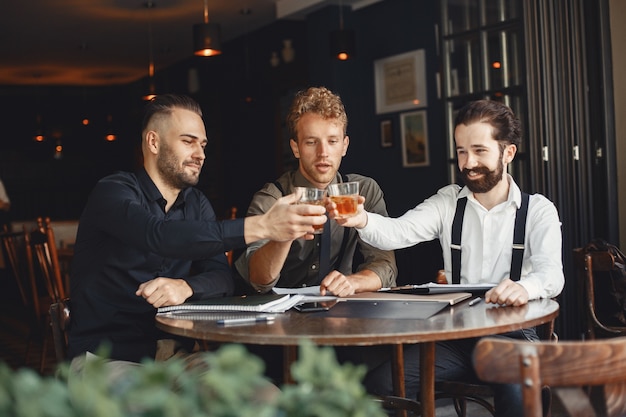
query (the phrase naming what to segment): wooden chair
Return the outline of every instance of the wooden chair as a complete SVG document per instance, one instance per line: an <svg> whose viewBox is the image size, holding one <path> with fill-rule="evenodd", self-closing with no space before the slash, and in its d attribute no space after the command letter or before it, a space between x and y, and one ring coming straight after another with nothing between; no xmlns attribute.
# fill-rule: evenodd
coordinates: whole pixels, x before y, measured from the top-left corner
<svg viewBox="0 0 626 417"><path fill-rule="evenodd" d="M621 326L619 322L612 317L610 298L608 292L610 287L608 281L610 279L609 272L616 269L615 259L613 255L607 251L586 251L582 248L577 248L573 250L575 268L577 271L580 284L580 292L585 309L585 326L586 338L626 336L626 326ZM620 309L620 305L613 308Z"/></svg>
<svg viewBox="0 0 626 417"><path fill-rule="evenodd" d="M28 263L26 258L25 247L25 231L11 232L5 226L0 235L4 252L5 252L9 267L15 280L22 304L26 307L32 302L30 291L32 285L29 281L29 274L27 268Z"/></svg>
<svg viewBox="0 0 626 417"><path fill-rule="evenodd" d="M12 273L17 283L23 303L30 318L30 326L25 356L25 362L27 362L34 342L40 340L42 345L45 343L45 336L46 325L45 325L47 314L44 306L49 304L50 300L47 294L42 291L42 285L36 278L34 271L33 257L30 242L30 235L25 226L22 231L16 232L5 232L1 235L3 246L4 246ZM45 351L43 348L40 359L40 371L43 371L45 362Z"/></svg>
<svg viewBox="0 0 626 417"><path fill-rule="evenodd" d="M589 341L572 341L555 343L543 342L528 342L489 338L482 339L477 345L474 354L474 366L479 377L484 380L499 383L522 383L524 415L528 417L538 417L542 416L541 387L547 384L569 415L590 417L599 416L626 416L626 337L618 337L610 339Z"/></svg>
<svg viewBox="0 0 626 417"><path fill-rule="evenodd" d="M488 399L493 398L493 391L489 385L485 384L478 380L474 381L436 381L435 386L436 399L451 398L458 417L466 417L468 402L472 402L480 405L493 416L495 416L495 409L492 403ZM556 341L558 338L554 330L554 320L537 328L538 336L543 340ZM436 277L436 282L445 285L447 281L444 270L439 270ZM549 390L544 393L545 400L546 414L549 414L550 401Z"/></svg>
<svg viewBox="0 0 626 417"><path fill-rule="evenodd" d="M493 416L495 416L495 409L492 403L488 399L493 398L493 391L491 387L480 380L467 382L455 381L437 381L435 384L436 399L451 398L456 412L459 417L466 417L467 413L467 405L469 401L480 405ZM555 321L551 321L543 325L537 327L537 333L541 340L555 342L559 339L554 330ZM550 415L551 399L549 387L544 387L542 394L544 413L544 417Z"/></svg>
<svg viewBox="0 0 626 417"><path fill-rule="evenodd" d="M37 229L31 232L30 237L33 252L38 270L43 278L49 295L53 302L62 300L66 298L66 291L58 257L54 232L50 224L50 218L46 217L45 219L41 218L37 218Z"/></svg>
<svg viewBox="0 0 626 417"><path fill-rule="evenodd" d="M34 271L34 275L42 281L45 287L48 298L46 313L46 325L43 331L42 356L40 367L42 373L45 367L45 356L48 346L48 338L50 333L52 334L57 360L64 360L67 341L65 333L69 320L69 303L59 263L54 232L50 224L50 218L38 218L36 227L27 235Z"/></svg>
<svg viewBox="0 0 626 417"><path fill-rule="evenodd" d="M494 405L488 400L494 396L491 386L482 381L477 379L476 381L435 381L435 399L452 399L454 408L459 417L465 417L467 414L467 407L469 401L480 405L488 412L492 415L496 415ZM405 398L394 396L387 396L379 399L383 407L388 410L396 410L399 416L407 416L407 411L413 413L412 415L420 415L421 411L419 403L414 399ZM554 320L553 320L537 327L538 336L543 340L555 342L559 339L554 330ZM551 408L551 392L549 386L544 386L541 393L543 413L543 417L549 417Z"/></svg>

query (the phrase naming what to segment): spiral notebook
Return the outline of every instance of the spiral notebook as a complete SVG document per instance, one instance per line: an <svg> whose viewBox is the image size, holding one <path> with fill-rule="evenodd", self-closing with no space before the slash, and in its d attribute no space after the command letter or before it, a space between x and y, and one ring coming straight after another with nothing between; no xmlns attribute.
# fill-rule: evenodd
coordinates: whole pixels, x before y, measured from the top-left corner
<svg viewBox="0 0 626 417"><path fill-rule="evenodd" d="M158 308L157 314L168 313L193 312L222 311L257 312L283 312L288 310L303 300L301 295L277 294L264 294L256 295L214 298L187 302L179 305L162 307Z"/></svg>

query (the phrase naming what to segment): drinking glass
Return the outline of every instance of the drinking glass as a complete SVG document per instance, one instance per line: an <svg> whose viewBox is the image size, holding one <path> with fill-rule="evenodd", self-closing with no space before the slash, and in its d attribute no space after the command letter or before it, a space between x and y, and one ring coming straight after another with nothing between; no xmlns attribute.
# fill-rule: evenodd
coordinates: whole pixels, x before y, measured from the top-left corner
<svg viewBox="0 0 626 417"><path fill-rule="evenodd" d="M359 186L359 182L342 182L344 183L331 184L328 188L328 192L331 199L337 206L338 218L347 218L356 215L358 206Z"/></svg>
<svg viewBox="0 0 626 417"><path fill-rule="evenodd" d="M297 204L308 204L324 206L324 200L326 191L321 189L305 187L295 187L296 191L300 191L301 195L299 200ZM313 225L314 229L314 234L321 234L323 231L324 223L319 225Z"/></svg>

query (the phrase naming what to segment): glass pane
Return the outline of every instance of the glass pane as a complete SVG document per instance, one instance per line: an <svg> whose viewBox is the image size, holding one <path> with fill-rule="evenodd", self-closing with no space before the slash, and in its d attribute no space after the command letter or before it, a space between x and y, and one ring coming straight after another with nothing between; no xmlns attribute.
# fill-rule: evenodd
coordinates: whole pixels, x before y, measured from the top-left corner
<svg viewBox="0 0 626 417"><path fill-rule="evenodd" d="M527 121L527 116L525 112L526 107L522 98L523 97L510 95L505 102L514 112L521 122L522 126L522 139L520 147L518 149L518 153L523 153L527 152L527 146L526 144L528 140L527 133L526 125Z"/></svg>
<svg viewBox="0 0 626 417"><path fill-rule="evenodd" d="M445 26L444 35L448 35L453 33L457 33L477 28L479 24L479 11L478 0L448 0L443 4L447 4L447 21Z"/></svg>
<svg viewBox="0 0 626 417"><path fill-rule="evenodd" d="M480 60L480 43L477 35L469 38L455 39L446 41L446 50L449 54L450 68L449 74L447 74L448 79L446 96L454 96L471 93L478 91L482 88L480 80L481 79Z"/></svg>
<svg viewBox="0 0 626 417"><path fill-rule="evenodd" d="M521 51L519 42L520 36L518 31L514 30L507 30L503 31L491 32L488 35L488 45L487 60L489 67L487 70L489 75L489 88L493 90L518 85L521 83L519 70L522 64L520 55Z"/></svg>
<svg viewBox="0 0 626 417"><path fill-rule="evenodd" d="M485 24L487 25L494 24L514 19L521 17L521 0L485 0Z"/></svg>

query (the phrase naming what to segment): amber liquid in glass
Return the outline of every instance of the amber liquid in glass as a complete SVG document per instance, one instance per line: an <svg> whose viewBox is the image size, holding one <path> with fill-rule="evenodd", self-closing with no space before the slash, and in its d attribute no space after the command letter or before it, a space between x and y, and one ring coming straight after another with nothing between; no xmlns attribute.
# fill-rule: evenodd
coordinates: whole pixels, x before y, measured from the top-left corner
<svg viewBox="0 0 626 417"><path fill-rule="evenodd" d="M308 204L324 206L324 202L325 201L322 200L318 201L301 201L297 203L299 204ZM313 225L314 230L313 234L319 234L323 233L324 224L319 224L321 225Z"/></svg>
<svg viewBox="0 0 626 417"><path fill-rule="evenodd" d="M358 201L358 195L343 195L341 196L332 196L330 197L337 207L337 211L340 217L349 217L354 215L357 213Z"/></svg>

